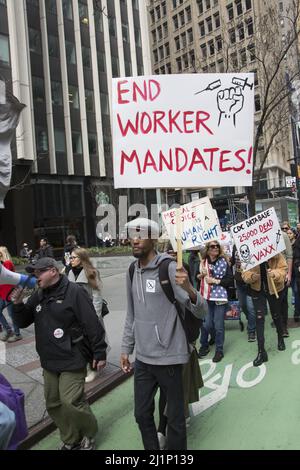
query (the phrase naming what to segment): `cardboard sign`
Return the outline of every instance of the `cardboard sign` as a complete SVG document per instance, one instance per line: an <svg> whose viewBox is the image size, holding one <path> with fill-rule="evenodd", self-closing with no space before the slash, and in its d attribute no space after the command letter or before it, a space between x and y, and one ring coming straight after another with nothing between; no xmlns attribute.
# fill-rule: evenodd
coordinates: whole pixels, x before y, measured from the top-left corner
<svg viewBox="0 0 300 470"><path fill-rule="evenodd" d="M230 257L232 256L233 246L233 240L230 232L222 232L219 240L221 245L222 245L224 252L228 257Z"/></svg>
<svg viewBox="0 0 300 470"><path fill-rule="evenodd" d="M231 233L236 245L240 257L242 270L246 271L266 261L286 249L283 237L276 213L274 208L270 208L232 227L231 228Z"/></svg>
<svg viewBox="0 0 300 470"><path fill-rule="evenodd" d="M112 83L114 183L116 188L127 188L140 187L144 188L234 186L238 180L239 186L252 186L252 156L254 113L254 80L252 72L233 74L179 74L114 78Z"/></svg>
<svg viewBox="0 0 300 470"><path fill-rule="evenodd" d="M181 227L181 233L182 249L185 250L190 249L204 245L211 240L219 239L221 235L221 231L218 219L215 214L215 212L212 208L209 198L205 197L184 205L180 207ZM174 250L177 251L176 240L176 209L172 209L162 213L162 218Z"/></svg>

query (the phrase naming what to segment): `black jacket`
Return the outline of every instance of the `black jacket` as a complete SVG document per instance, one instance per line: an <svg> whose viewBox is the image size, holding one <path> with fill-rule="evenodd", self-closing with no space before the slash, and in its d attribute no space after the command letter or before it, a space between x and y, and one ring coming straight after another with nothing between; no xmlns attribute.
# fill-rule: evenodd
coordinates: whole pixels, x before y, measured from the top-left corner
<svg viewBox="0 0 300 470"><path fill-rule="evenodd" d="M42 248L42 247L37 250L35 255L36 259L40 259L45 257L49 257L53 258L54 257L53 253L53 249L51 245L46 245L46 246Z"/></svg>
<svg viewBox="0 0 300 470"><path fill-rule="evenodd" d="M14 305L14 319L20 328L25 328L34 322L36 337L36 348L40 358L42 367L50 371L58 372L75 370L85 367L88 361L84 356L82 350L83 341L75 341L84 335L93 353L93 359L100 360L106 360L106 351L105 332L97 316L91 300L84 289L76 284L69 282L66 276L61 276L59 281L55 286L44 290L40 289L29 298L26 304L20 304Z"/></svg>

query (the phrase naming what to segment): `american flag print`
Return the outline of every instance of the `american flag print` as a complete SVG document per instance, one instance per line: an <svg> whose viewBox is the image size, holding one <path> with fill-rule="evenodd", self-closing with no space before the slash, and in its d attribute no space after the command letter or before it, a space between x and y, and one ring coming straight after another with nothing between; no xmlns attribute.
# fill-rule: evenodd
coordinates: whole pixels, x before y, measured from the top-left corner
<svg viewBox="0 0 300 470"><path fill-rule="evenodd" d="M200 293L206 300L217 301L227 301L228 299L227 294L227 290L223 287L219 285L212 284L212 285L207 284L204 277L202 279L200 289ZM222 257L218 259L214 265L208 263L207 258L205 261L205 267L208 273L208 276L217 279L221 279L225 276L227 269L227 264L226 259Z"/></svg>

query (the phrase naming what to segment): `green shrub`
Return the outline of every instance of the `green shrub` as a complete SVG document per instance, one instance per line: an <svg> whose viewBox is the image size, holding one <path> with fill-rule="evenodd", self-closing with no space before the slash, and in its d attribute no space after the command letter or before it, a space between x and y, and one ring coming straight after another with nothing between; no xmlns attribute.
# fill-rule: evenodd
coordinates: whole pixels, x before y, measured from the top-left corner
<svg viewBox="0 0 300 470"><path fill-rule="evenodd" d="M87 250L90 256L117 255L128 255L132 254L132 250L130 246L115 246L113 247L101 247L103 248L97 247L93 247L87 248Z"/></svg>
<svg viewBox="0 0 300 470"><path fill-rule="evenodd" d="M15 266L19 266L28 264L28 260L24 259L20 257L14 256L16 257L12 257L12 261Z"/></svg>

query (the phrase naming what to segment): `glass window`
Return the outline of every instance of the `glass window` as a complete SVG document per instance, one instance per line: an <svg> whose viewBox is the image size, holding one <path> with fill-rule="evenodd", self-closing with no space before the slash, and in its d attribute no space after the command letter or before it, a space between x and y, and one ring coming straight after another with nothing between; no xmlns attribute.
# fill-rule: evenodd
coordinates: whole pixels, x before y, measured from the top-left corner
<svg viewBox="0 0 300 470"><path fill-rule="evenodd" d="M184 11L181 11L179 14L180 22L180 26L183 26L185 23Z"/></svg>
<svg viewBox="0 0 300 470"><path fill-rule="evenodd" d="M150 11L151 23L153 24L155 21L155 15L154 10L152 10Z"/></svg>
<svg viewBox="0 0 300 470"><path fill-rule="evenodd" d="M155 28L153 31L151 31L153 44L154 43L157 41L156 34L156 30Z"/></svg>
<svg viewBox="0 0 300 470"><path fill-rule="evenodd" d="M10 63L9 44L8 37L1 34L0 35L0 64L9 65Z"/></svg>
<svg viewBox="0 0 300 470"><path fill-rule="evenodd" d="M207 10L210 9L211 5L210 0L206 0L206 8Z"/></svg>
<svg viewBox="0 0 300 470"><path fill-rule="evenodd" d="M232 20L234 16L233 6L234 5L230 4L225 8L227 8L228 18L228 20Z"/></svg>
<svg viewBox="0 0 300 470"><path fill-rule="evenodd" d="M212 30L212 18L210 17L209 16L206 20L208 32L211 32Z"/></svg>
<svg viewBox="0 0 300 470"><path fill-rule="evenodd" d="M244 66L245 66L247 62L246 50L244 47L240 52L241 65Z"/></svg>
<svg viewBox="0 0 300 470"><path fill-rule="evenodd" d="M153 50L154 62L157 63L158 61L158 50L156 49Z"/></svg>
<svg viewBox="0 0 300 470"><path fill-rule="evenodd" d="M48 137L47 130L43 128L36 127L35 129L36 143L36 148L38 153L43 153L48 152Z"/></svg>
<svg viewBox="0 0 300 470"><path fill-rule="evenodd" d="M189 6L185 9L186 13L186 21L189 22L190 22L192 18L191 15L191 7Z"/></svg>
<svg viewBox="0 0 300 470"><path fill-rule="evenodd" d="M161 40L163 36L162 31L162 27L160 26L158 26L157 31L158 36L158 40Z"/></svg>
<svg viewBox="0 0 300 470"><path fill-rule="evenodd" d="M171 64L172 63L167 63L166 66L167 73L170 74L172 73Z"/></svg>
<svg viewBox="0 0 300 470"><path fill-rule="evenodd" d="M162 15L165 16L167 12L166 3L167 2L163 2L161 5L162 11Z"/></svg>
<svg viewBox="0 0 300 470"><path fill-rule="evenodd" d="M203 14L203 0L197 0L198 8L199 15Z"/></svg>
<svg viewBox="0 0 300 470"><path fill-rule="evenodd" d="M111 57L112 65L112 76L115 77L119 77L120 74L119 69L119 61L118 57L114 56Z"/></svg>
<svg viewBox="0 0 300 470"><path fill-rule="evenodd" d="M165 46L165 55L167 58L170 54L170 50L169 43L166 43Z"/></svg>
<svg viewBox="0 0 300 470"><path fill-rule="evenodd" d="M109 26L109 30L110 36L115 37L117 36L116 29L116 21L114 17L110 17L108 18Z"/></svg>
<svg viewBox="0 0 300 470"><path fill-rule="evenodd" d="M32 85L33 99L34 103L43 103L45 99L45 95L44 82L43 78L32 76Z"/></svg>
<svg viewBox="0 0 300 470"><path fill-rule="evenodd" d="M247 26L248 36L252 36L253 34L253 21L251 17L247 22Z"/></svg>
<svg viewBox="0 0 300 470"><path fill-rule="evenodd" d="M78 88L75 86L69 85L69 99L70 107L74 109L79 109L79 97Z"/></svg>
<svg viewBox="0 0 300 470"><path fill-rule="evenodd" d="M95 8L94 10L94 14L95 30L98 32L103 32L103 14L101 10L102 9Z"/></svg>
<svg viewBox="0 0 300 470"><path fill-rule="evenodd" d="M82 52L82 56L83 66L89 68L91 68L91 56L90 49L84 46L83 45L81 49Z"/></svg>
<svg viewBox="0 0 300 470"><path fill-rule="evenodd" d="M174 16L173 17L173 23L175 31L177 28L178 30L178 16L176 15Z"/></svg>
<svg viewBox="0 0 300 470"><path fill-rule="evenodd" d="M255 95L255 112L260 111L261 109L260 97L259 95Z"/></svg>
<svg viewBox="0 0 300 470"><path fill-rule="evenodd" d="M89 112L94 112L94 95L93 90L87 90L86 88L85 92L86 110Z"/></svg>
<svg viewBox="0 0 300 470"><path fill-rule="evenodd" d="M31 28L30 27L28 31L29 33L29 44L30 52L35 52L33 53L41 54L42 53L41 36L39 31Z"/></svg>
<svg viewBox="0 0 300 470"><path fill-rule="evenodd" d="M74 43L68 42L70 41L65 41L66 53L67 64L76 64L76 52Z"/></svg>
<svg viewBox="0 0 300 470"><path fill-rule="evenodd" d="M100 93L101 106L101 110L102 114L107 115L109 115L109 103L108 94L106 93Z"/></svg>
<svg viewBox="0 0 300 470"><path fill-rule="evenodd" d="M231 64L234 69L238 68L238 62L237 53L235 52L233 53L232 53L230 57L231 57Z"/></svg>
<svg viewBox="0 0 300 470"><path fill-rule="evenodd" d="M48 37L48 44L49 56L52 57L58 58L60 57L59 48L59 42L58 37L57 37L50 35Z"/></svg>
<svg viewBox="0 0 300 470"><path fill-rule="evenodd" d="M163 36L166 37L168 36L168 24L166 21L163 25Z"/></svg>
<svg viewBox="0 0 300 470"><path fill-rule="evenodd" d="M139 10L138 0L132 0L132 3L133 9L138 10Z"/></svg>
<svg viewBox="0 0 300 470"><path fill-rule="evenodd" d="M202 44L201 47L202 58L205 59L207 58L207 48L206 44Z"/></svg>
<svg viewBox="0 0 300 470"><path fill-rule="evenodd" d="M130 61L125 60L124 62L125 68L125 75L127 76L131 76L132 74L132 65Z"/></svg>
<svg viewBox="0 0 300 470"><path fill-rule="evenodd" d="M159 58L161 61L164 57L164 53L163 46L160 46L159 49Z"/></svg>
<svg viewBox="0 0 300 470"><path fill-rule="evenodd" d="M248 44L249 55L250 61L254 61L255 59L255 48L254 44L250 44L249 46Z"/></svg>
<svg viewBox="0 0 300 470"><path fill-rule="evenodd" d="M62 130L54 129L55 144L55 148L56 152L65 152L66 150L65 134L64 130Z"/></svg>
<svg viewBox="0 0 300 470"><path fill-rule="evenodd" d="M128 43L130 42L129 39L129 28L127 24L122 24L122 37L123 41Z"/></svg>
<svg viewBox="0 0 300 470"><path fill-rule="evenodd" d="M72 149L74 154L82 154L82 142L81 133L77 132L72 132Z"/></svg>
<svg viewBox="0 0 300 470"><path fill-rule="evenodd" d="M229 33L230 43L233 44L236 42L236 33L234 28L233 27L230 31L229 29Z"/></svg>
<svg viewBox="0 0 300 470"><path fill-rule="evenodd" d="M239 40L243 40L245 36L244 25L243 23L242 23L238 25L238 28Z"/></svg>
<svg viewBox="0 0 300 470"><path fill-rule="evenodd" d="M155 8L156 12L156 17L158 21L161 17L160 5L159 5Z"/></svg>
<svg viewBox="0 0 300 470"><path fill-rule="evenodd" d="M246 10L250 10L252 6L251 5L251 0L246 0Z"/></svg>
<svg viewBox="0 0 300 470"><path fill-rule="evenodd" d="M55 15L57 14L56 9L56 0L45 0L45 2L46 10L50 13Z"/></svg>
<svg viewBox="0 0 300 470"><path fill-rule="evenodd" d="M220 16L218 11L216 14L214 14L215 27L218 28L220 27Z"/></svg>
<svg viewBox="0 0 300 470"><path fill-rule="evenodd" d="M186 47L186 32L185 32L181 34L181 47L184 48Z"/></svg>
<svg viewBox="0 0 300 470"><path fill-rule="evenodd" d="M181 57L180 57L176 59L177 69L178 72L181 72L182 70L182 66Z"/></svg>
<svg viewBox="0 0 300 470"><path fill-rule="evenodd" d="M179 36L177 36L174 38L176 51L180 50L180 40Z"/></svg>
<svg viewBox="0 0 300 470"><path fill-rule="evenodd" d="M134 30L135 40L136 46L140 47L142 46L141 39L141 32L139 28L135 28Z"/></svg>
<svg viewBox="0 0 300 470"><path fill-rule="evenodd" d="M6 0L0 0L0 4L6 6Z"/></svg>
<svg viewBox="0 0 300 470"><path fill-rule="evenodd" d="M98 70L101 72L106 72L106 68L105 53L101 51L98 51L97 55L98 57Z"/></svg>
<svg viewBox="0 0 300 470"><path fill-rule="evenodd" d="M85 25L88 25L89 22L88 17L88 8L86 4L82 3L79 1L78 5L79 9L79 12L80 22Z"/></svg>
<svg viewBox="0 0 300 470"><path fill-rule="evenodd" d="M63 0L62 3L64 17L70 20L73 20L73 15L72 4L71 0Z"/></svg>
<svg viewBox="0 0 300 470"><path fill-rule="evenodd" d="M215 51L214 42L214 40L210 40L208 43L208 44L210 55L214 55Z"/></svg>
<svg viewBox="0 0 300 470"><path fill-rule="evenodd" d="M88 134L88 138L89 152L90 155L97 155L97 135L95 134Z"/></svg>
<svg viewBox="0 0 300 470"><path fill-rule="evenodd" d="M217 36L216 39L216 47L218 51L222 50L222 38L221 36Z"/></svg>
<svg viewBox="0 0 300 470"><path fill-rule="evenodd" d="M236 5L237 15L241 15L243 13L243 9L242 2L241 0L236 0Z"/></svg>
<svg viewBox="0 0 300 470"><path fill-rule="evenodd" d="M203 37L205 36L205 26L204 21L201 21L199 24L199 26L200 36Z"/></svg>
<svg viewBox="0 0 300 470"><path fill-rule="evenodd" d="M51 86L52 100L52 104L54 105L61 106L63 105L62 90L62 86L60 82L52 81L51 82Z"/></svg>

